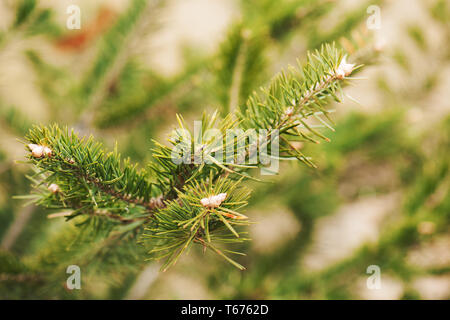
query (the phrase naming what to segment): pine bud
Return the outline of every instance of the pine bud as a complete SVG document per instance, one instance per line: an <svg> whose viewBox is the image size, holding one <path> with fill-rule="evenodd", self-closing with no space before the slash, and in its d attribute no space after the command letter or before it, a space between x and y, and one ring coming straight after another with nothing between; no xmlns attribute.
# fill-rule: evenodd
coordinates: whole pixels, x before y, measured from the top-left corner
<svg viewBox="0 0 450 320"><path fill-rule="evenodd" d="M39 146L36 144L28 144L27 146L31 151L35 148Z"/></svg>
<svg viewBox="0 0 450 320"><path fill-rule="evenodd" d="M200 201L203 206L209 208L216 208L220 206L220 205L225 199L227 195L226 193L220 193L220 194L206 198L201 199Z"/></svg>
<svg viewBox="0 0 450 320"><path fill-rule="evenodd" d="M39 145L37 145L32 149L31 150L32 156L36 158L41 158L44 154L44 147Z"/></svg>
<svg viewBox="0 0 450 320"><path fill-rule="evenodd" d="M220 201L219 205L221 203L226 199L227 195L226 193L221 193L217 195L216 198L219 202Z"/></svg>
<svg viewBox="0 0 450 320"><path fill-rule="evenodd" d="M200 201L202 205L202 206L207 207L209 207L210 202L210 198L204 198L200 200Z"/></svg>
<svg viewBox="0 0 450 320"><path fill-rule="evenodd" d="M60 189L58 185L56 184L50 184L48 188L48 190L55 194L61 191L60 190Z"/></svg>
<svg viewBox="0 0 450 320"><path fill-rule="evenodd" d="M50 157L52 154L52 150L49 148L45 146L34 144L28 144L28 148L31 150L32 156L36 158L40 158L43 156L45 156Z"/></svg>
<svg viewBox="0 0 450 320"><path fill-rule="evenodd" d="M290 106L292 107L288 107L285 111L285 113L284 113L286 117L291 117L293 115L294 111L294 107Z"/></svg>
<svg viewBox="0 0 450 320"><path fill-rule="evenodd" d="M52 154L52 150L49 148L45 146L43 151L44 151L45 156L50 157Z"/></svg>
<svg viewBox="0 0 450 320"><path fill-rule="evenodd" d="M345 55L342 59L340 64L336 71L336 77L341 80L345 77L349 76L352 72L355 65L347 63L346 58L346 56Z"/></svg>

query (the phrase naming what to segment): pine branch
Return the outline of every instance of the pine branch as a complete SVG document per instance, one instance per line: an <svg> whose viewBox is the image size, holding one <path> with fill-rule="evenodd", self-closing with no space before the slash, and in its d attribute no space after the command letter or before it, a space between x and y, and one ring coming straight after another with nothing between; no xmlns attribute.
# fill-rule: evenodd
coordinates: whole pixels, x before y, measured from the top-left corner
<svg viewBox="0 0 450 320"><path fill-rule="evenodd" d="M31 152L29 159L38 169L37 176L45 176L43 182L37 182L37 186L44 184L49 185L54 184L59 187L55 190L49 190L54 195L49 197L49 191L44 187L42 192L47 195L42 201L49 206L53 206L57 208L66 208L69 204L77 210L107 208L112 204L114 210L123 211L130 205L143 207L148 213L154 210L163 203L156 197L158 192L150 181L147 173L143 170L138 170L135 165L130 165L128 158L121 163L120 156L116 151L106 154L100 143L94 142L92 137L80 139L73 131L69 133L67 128L61 129L54 125L47 127L33 127L26 138L32 143L27 147L42 146L48 146L47 154Z"/></svg>
<svg viewBox="0 0 450 320"><path fill-rule="evenodd" d="M217 248L216 243L237 243L247 240L239 231L240 227L249 223L248 218L239 211L247 204L249 193L241 185L244 180L253 178L248 169L264 166L261 155L255 164L241 165L238 160L249 158L255 147L244 132L222 146L223 138L227 136L229 130L263 129L266 133L267 155L271 152L269 142L279 131L281 143L280 160L294 156L311 166L311 161L297 150L293 143L301 139L317 142L312 135L329 141L306 120L314 117L331 128L331 125L319 116L329 117L325 106L332 99L338 102L343 81L356 69L354 65L347 63L343 52L332 45L325 45L319 50L309 54L305 64L282 72L272 80L269 86L251 95L247 102L233 115L220 119L217 113L210 115L204 114L201 122L202 128L200 133L191 134L185 121L178 116L179 129L174 130L169 140L171 147L157 143L153 151L154 160L149 165L149 171L139 170L127 160L122 162L117 151L107 154L99 143L94 142L92 137L80 139L74 133L55 125L47 127L34 127L27 136L30 152L29 160L38 168L37 175L41 180L34 183L42 189L37 202L55 208L70 208L75 209L68 219L84 214L91 218L105 218L112 222L137 228L146 222L146 231L141 240L151 248L150 252L152 259L166 259L161 269L165 270L176 263L180 256L196 243L217 253L229 262L241 269L244 268ZM232 151L232 161L212 155L220 148ZM185 162L176 162L174 156L181 145ZM208 131L214 129L222 135L208 137ZM108 233L118 227L114 224L105 226Z"/></svg>

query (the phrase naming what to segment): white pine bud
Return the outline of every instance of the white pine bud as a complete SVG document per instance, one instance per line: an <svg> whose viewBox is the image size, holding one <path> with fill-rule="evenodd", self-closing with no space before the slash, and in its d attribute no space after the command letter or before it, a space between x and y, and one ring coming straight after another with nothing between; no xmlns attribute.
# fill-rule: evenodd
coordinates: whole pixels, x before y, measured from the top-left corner
<svg viewBox="0 0 450 320"><path fill-rule="evenodd" d="M227 193L221 193L216 196L219 201L222 202L226 199Z"/></svg>
<svg viewBox="0 0 450 320"><path fill-rule="evenodd" d="M202 205L202 206L207 207L209 207L210 203L210 198L204 198L200 200L200 201Z"/></svg>
<svg viewBox="0 0 450 320"><path fill-rule="evenodd" d="M214 207L218 207L225 199L227 195L226 193L221 193L219 194L211 197L210 204L214 205Z"/></svg>
<svg viewBox="0 0 450 320"><path fill-rule="evenodd" d="M44 147L43 151L45 155L45 156L50 157L52 154L52 150L49 148L45 146Z"/></svg>
<svg viewBox="0 0 450 320"><path fill-rule="evenodd" d="M355 64L351 64L347 63L346 58L346 56L344 56L341 61L339 66L336 71L336 77L341 80L345 77L349 76L352 72L354 68Z"/></svg>
<svg viewBox="0 0 450 320"><path fill-rule="evenodd" d="M27 146L31 151L35 148L39 146L36 144L28 144Z"/></svg>
<svg viewBox="0 0 450 320"><path fill-rule="evenodd" d="M36 158L40 158L45 155L45 156L49 156L48 157L52 155L52 150L49 148L45 146L34 144L28 144L28 148L31 150L32 156Z"/></svg>
<svg viewBox="0 0 450 320"><path fill-rule="evenodd" d="M34 147L31 151L33 157L37 158L41 158L44 154L44 147L39 145L38 145Z"/></svg>
<svg viewBox="0 0 450 320"><path fill-rule="evenodd" d="M48 188L48 190L55 194L61 191L60 190L60 189L58 185L56 184L50 184Z"/></svg>
<svg viewBox="0 0 450 320"><path fill-rule="evenodd" d="M221 201L216 197L214 196L210 198L210 206L211 208L215 208L219 206L220 206Z"/></svg>
<svg viewBox="0 0 450 320"><path fill-rule="evenodd" d="M201 199L200 201L202 205L203 206L209 208L216 208L220 206L221 204L225 199L227 195L226 193L220 193L220 194L206 198Z"/></svg>
<svg viewBox="0 0 450 320"><path fill-rule="evenodd" d="M286 117L291 117L293 115L294 111L294 107L290 106L292 107L288 107L285 111L285 113L284 113Z"/></svg>

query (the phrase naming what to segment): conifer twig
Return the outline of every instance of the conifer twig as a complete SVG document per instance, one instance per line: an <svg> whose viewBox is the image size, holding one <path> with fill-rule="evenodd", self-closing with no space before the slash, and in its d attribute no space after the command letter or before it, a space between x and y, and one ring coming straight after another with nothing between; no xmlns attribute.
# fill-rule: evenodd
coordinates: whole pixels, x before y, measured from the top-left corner
<svg viewBox="0 0 450 320"><path fill-rule="evenodd" d="M271 139L279 133L282 146L279 159L285 159L293 154L308 165L313 165L310 160L294 148L291 143L297 139L315 140L307 135L304 131L328 141L316 128L305 121L310 117L329 116L325 106L332 99L338 103L343 81L356 69L354 64L347 63L345 54L333 45L324 45L321 49L309 54L306 63L282 72L272 80L269 86L251 95L246 104L241 106L234 114L221 119L217 112L210 116L203 114L201 136L187 134L187 123L178 115L180 129L174 131L170 139L171 147L156 142L153 151L154 160L149 163L149 171L138 170L128 160L122 161L117 151L106 154L99 143L95 143L92 137L85 139L56 126L34 127L28 135L31 162L38 168L38 174L44 180L35 184L51 184L38 201L42 204L57 208L64 208L72 206L75 210L71 217L84 214L91 218L105 217L136 233L145 224L141 242L150 247L149 255L154 259L166 259L162 266L163 271L175 264L183 252L188 251L192 243L199 243L205 248L209 248L237 267L243 269L241 265L227 256L217 247L216 243L239 243L248 240L240 229L249 223L248 218L240 212L247 204L250 192L241 184L245 179L253 179L248 170L263 165L261 157L270 155ZM226 162L222 159L213 157L210 153L217 149L217 143L223 140L222 136L204 137L211 128L217 130L226 136L228 130L266 130L263 146L268 147L267 154L261 154L256 164L242 165L234 160ZM226 150L232 147L232 159L246 158L252 149L248 134L244 132L222 146ZM174 150L178 144L188 146L187 150L195 152L187 157L187 164L174 161ZM198 149L204 161L196 162ZM108 233L113 231L117 226L107 226ZM104 228L94 223L95 228Z"/></svg>

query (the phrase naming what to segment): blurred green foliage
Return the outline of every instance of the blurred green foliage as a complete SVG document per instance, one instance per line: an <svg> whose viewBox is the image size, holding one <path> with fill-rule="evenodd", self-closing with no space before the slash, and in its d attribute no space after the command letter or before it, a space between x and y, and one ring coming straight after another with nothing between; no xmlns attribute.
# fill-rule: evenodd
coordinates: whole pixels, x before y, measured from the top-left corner
<svg viewBox="0 0 450 320"><path fill-rule="evenodd" d="M416 276L449 275L449 266L413 266L407 258L409 251L448 235L450 218L450 116L431 121L410 122L410 113L413 108L429 113L425 106L442 78L442 65L448 65L450 58L449 42L438 52L431 52L423 26L411 24L403 28L421 54L440 63L421 78L410 79L416 67L409 51L400 45L390 48L380 62L404 71L409 79L404 86L399 86L383 74L375 78L378 110L343 112L337 109L336 132L327 133L332 142L306 147L317 161L318 169L314 170L298 165L286 165L285 172L268 184L254 184L255 191L250 201L252 214L267 215L274 206L289 212L301 227L299 232L272 250L261 252L244 242L242 250L249 253L239 261L249 269L242 273L209 257L210 265L190 262L171 271L190 278L203 285L214 299L360 299L355 283L367 277L366 268L372 264L379 265L383 273L400 281L404 288L401 299L421 298L423 294L411 285ZM240 1L240 18L232 23L214 54L186 47L182 69L170 77L143 63L127 45L132 37L151 36L162 26L141 24L142 19L154 21L165 9L160 3L152 10L144 10L145 1L136 0L129 3L129 7L103 36L100 43L89 48L96 58L85 65L81 74L73 73L71 67L58 65L31 43L23 53L35 73L36 83L49 111L49 120L76 127L83 132L94 132L110 147L115 139L123 154L138 162L150 159L151 137L164 131L178 111L189 117L212 104L225 114L268 80L269 75L278 69L280 60L303 54L325 42L353 36L365 24L367 2L343 13L331 29L320 28L338 10L338 2L301 0L289 1ZM0 250L0 299L23 299L126 298L135 281L146 265L143 249L119 238L88 237L74 244L79 228L56 219L48 220L44 209L25 207L11 196L29 193L26 167L15 164L7 148L0 146L0 237L2 241L21 216L29 216L15 242ZM312 246L319 221L334 214L343 206L366 197L393 194L400 194L395 213L383 222L378 240L362 245L348 256L319 270L309 270L302 264ZM68 32L54 21L54 12L33 0L21 0L14 8L15 18L10 27L0 31L0 50L5 50L10 42L36 37L52 45ZM8 104L0 96L0 121L3 133L21 138L33 122L22 108ZM450 11L446 0L431 1L430 16L450 40ZM83 290L65 290L66 267L76 262L82 267ZM160 277L143 298L178 297L167 292L165 277ZM436 226L431 232L421 232L420 225L425 222ZM389 175L386 181L378 177L380 170ZM350 191L342 191L342 185L351 185ZM203 253L192 251L193 258Z"/></svg>

